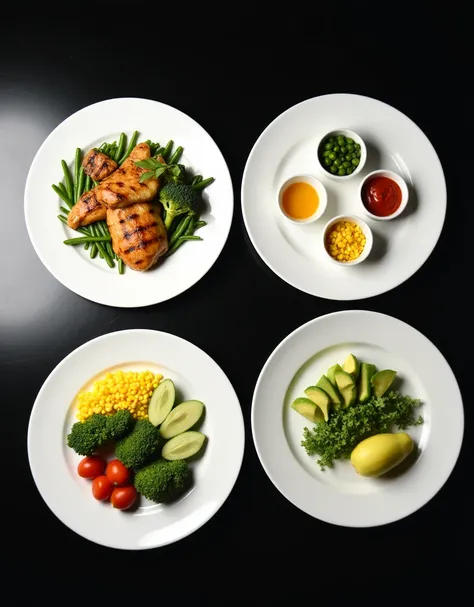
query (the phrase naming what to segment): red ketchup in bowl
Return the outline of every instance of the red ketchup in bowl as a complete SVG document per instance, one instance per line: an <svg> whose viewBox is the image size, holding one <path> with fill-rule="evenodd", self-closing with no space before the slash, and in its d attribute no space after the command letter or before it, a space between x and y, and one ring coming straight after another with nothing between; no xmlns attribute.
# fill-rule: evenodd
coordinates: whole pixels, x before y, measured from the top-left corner
<svg viewBox="0 0 474 607"><path fill-rule="evenodd" d="M392 215L400 206L402 199L402 193L398 184L393 180L384 176L375 176L369 179L362 189L362 200L369 212L378 217L386 217Z"/></svg>

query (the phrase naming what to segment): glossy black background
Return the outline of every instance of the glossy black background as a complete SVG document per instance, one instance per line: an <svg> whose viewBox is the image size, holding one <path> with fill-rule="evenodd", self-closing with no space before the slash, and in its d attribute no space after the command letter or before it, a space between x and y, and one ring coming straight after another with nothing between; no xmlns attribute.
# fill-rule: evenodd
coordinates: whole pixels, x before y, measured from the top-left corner
<svg viewBox="0 0 474 607"><path fill-rule="evenodd" d="M257 579L253 592L264 591L264 600L312 593L312 587L331 588L340 595L344 588L358 595L366 585L380 582L390 588L414 576L423 586L439 572L456 569L456 589L460 589L467 566L459 551L472 531L471 503L466 494L472 484L467 452L472 446L468 423L472 416L467 399L465 439L460 459L448 482L426 506L406 519L381 528L347 529L322 523L297 510L275 488L262 470L253 445L250 424L251 397L258 374L270 353L287 334L310 319L341 309L367 309L394 315L419 329L441 350L456 375L465 398L470 364L466 358L465 337L472 328L465 294L467 246L472 233L466 217L472 197L458 171L471 169L453 149L453 137L472 139L465 81L447 67L441 73L432 67L448 60L449 52L438 45L442 29L431 28L409 53L393 50L388 56L365 36L360 37L357 70L346 64L354 49L344 38L330 48L330 57L313 44L293 55L277 46L245 47L245 53L195 45L187 50L173 40L166 41L173 54L189 61L162 61L158 40L144 36L134 48L123 50L114 61L114 43L99 26L76 27L22 20L5 18L0 25L0 169L3 260L0 266L0 378L2 407L3 500L5 523L14 533L3 545L13 572L27 566L34 596L48 596L64 582L63 567L69 571L69 580L87 580L91 596L112 571L122 571L128 584L145 575L151 580L166 579L170 589L191 590L203 601L250 596L249 579ZM69 530L50 512L35 487L28 465L26 443L29 416L36 394L49 373L68 353L88 340L108 332L137 327L164 330L186 338L205 350L223 369L238 392L246 423L246 446L243 468L233 491L218 513L196 533L171 546L140 552L112 550L91 543ZM133 310L104 307L75 296L55 280L41 264L28 239L23 216L23 190L29 166L42 141L61 121L82 107L101 100L128 95L163 101L191 115L211 134L223 152L234 180L235 214L229 239L217 263L197 285L170 301L152 307ZM240 183L247 156L260 133L280 112L309 97L336 92L350 92L374 97L396 107L416 122L431 140L444 167L448 190L448 211L442 235L431 257L413 277L391 292L358 302L332 302L301 293L274 276L258 258L247 238L240 208ZM460 46L454 64L461 74L468 58ZM288 570L284 577L275 577L280 568ZM220 586L229 577L231 586Z"/></svg>

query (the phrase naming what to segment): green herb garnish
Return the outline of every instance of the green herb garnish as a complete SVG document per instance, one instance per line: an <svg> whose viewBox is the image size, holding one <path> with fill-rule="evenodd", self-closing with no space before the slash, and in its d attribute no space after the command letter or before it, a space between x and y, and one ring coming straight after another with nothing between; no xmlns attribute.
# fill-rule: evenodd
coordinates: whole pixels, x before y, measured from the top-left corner
<svg viewBox="0 0 474 607"><path fill-rule="evenodd" d="M180 176L183 170L183 166L175 163L169 164L165 161L161 161L157 158L149 158L141 161L135 161L135 165L144 169L148 169L148 171L142 174L139 181L141 183L151 178L157 178L164 174L165 172L176 177Z"/></svg>
<svg viewBox="0 0 474 607"><path fill-rule="evenodd" d="M420 399L414 399L408 396L403 396L397 391L393 390L381 397L373 397L364 404L356 404L345 409L341 409L332 412L327 423L318 423L311 429L305 427L304 432L304 438L301 443L308 455L319 455L317 462L322 470L333 467L334 460L341 459L348 459L355 446L364 439L372 435L392 431L395 426L402 431L410 426L422 424L424 419L420 416L415 417L415 408L421 404Z"/></svg>

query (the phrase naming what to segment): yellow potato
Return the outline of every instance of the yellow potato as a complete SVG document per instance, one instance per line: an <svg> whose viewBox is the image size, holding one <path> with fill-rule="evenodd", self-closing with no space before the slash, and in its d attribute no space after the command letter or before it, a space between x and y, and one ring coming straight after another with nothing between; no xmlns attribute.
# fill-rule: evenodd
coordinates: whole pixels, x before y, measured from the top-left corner
<svg viewBox="0 0 474 607"><path fill-rule="evenodd" d="M351 462L358 474L367 477L376 477L384 474L398 465L413 451L414 443L410 436L402 431L398 433L383 433L372 436L360 442L354 449L351 454Z"/></svg>

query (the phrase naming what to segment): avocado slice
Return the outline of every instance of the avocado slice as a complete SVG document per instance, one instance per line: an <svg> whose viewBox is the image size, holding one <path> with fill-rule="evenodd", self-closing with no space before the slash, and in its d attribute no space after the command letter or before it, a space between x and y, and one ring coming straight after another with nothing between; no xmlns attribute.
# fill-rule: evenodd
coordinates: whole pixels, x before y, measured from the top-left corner
<svg viewBox="0 0 474 607"><path fill-rule="evenodd" d="M342 365L342 369L353 376L356 381L359 377L360 367L360 363L356 356L350 353Z"/></svg>
<svg viewBox="0 0 474 607"><path fill-rule="evenodd" d="M393 382L398 372L390 369L385 369L375 373L371 378L370 381L372 388L372 394L377 397L381 397L386 392Z"/></svg>
<svg viewBox="0 0 474 607"><path fill-rule="evenodd" d="M356 402L357 394L357 388L356 383L354 378L351 374L342 370L335 372L335 379L340 393L343 399L344 404L344 408L354 404Z"/></svg>
<svg viewBox="0 0 474 607"><path fill-rule="evenodd" d="M312 422L316 423L324 421L324 416L323 412L316 403L308 398L300 397L295 399L291 405L292 408L308 420Z"/></svg>
<svg viewBox="0 0 474 607"><path fill-rule="evenodd" d="M359 393L358 398L360 403L365 402L371 398L372 392L371 378L376 372L376 367L374 364L362 362L361 367L360 376Z"/></svg>
<svg viewBox="0 0 474 607"><path fill-rule="evenodd" d="M330 397L325 391L320 388L316 386L311 386L305 389L305 393L309 399L316 403L321 410L322 410L325 422L329 420L329 409L331 401Z"/></svg>
<svg viewBox="0 0 474 607"><path fill-rule="evenodd" d="M339 409L343 402L342 398L337 388L333 386L333 385L329 380L326 375L322 375L315 386L318 387L325 391L329 396L331 400L331 404L333 405L335 409Z"/></svg>
<svg viewBox="0 0 474 607"><path fill-rule="evenodd" d="M329 368L327 373L326 375L329 380L336 389L337 385L334 376L336 371L341 371L343 370L341 366L339 364L335 364Z"/></svg>

